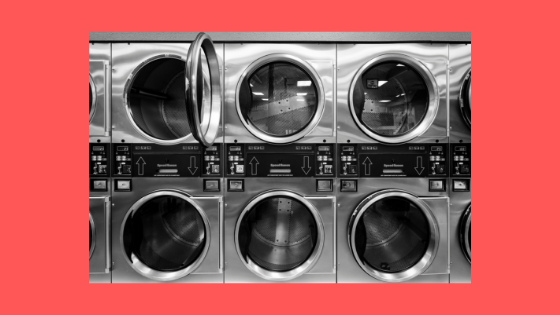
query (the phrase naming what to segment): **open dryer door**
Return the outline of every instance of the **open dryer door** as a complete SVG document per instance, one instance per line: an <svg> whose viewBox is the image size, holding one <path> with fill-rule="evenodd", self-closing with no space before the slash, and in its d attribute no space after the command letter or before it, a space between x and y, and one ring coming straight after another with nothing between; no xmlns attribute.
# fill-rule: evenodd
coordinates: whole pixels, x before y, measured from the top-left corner
<svg viewBox="0 0 560 315"><path fill-rule="evenodd" d="M211 37L204 33L199 33L189 49L185 66L185 81L187 105L188 121L193 137L202 144L208 147L212 145L219 131L222 107L220 70L219 61Z"/></svg>

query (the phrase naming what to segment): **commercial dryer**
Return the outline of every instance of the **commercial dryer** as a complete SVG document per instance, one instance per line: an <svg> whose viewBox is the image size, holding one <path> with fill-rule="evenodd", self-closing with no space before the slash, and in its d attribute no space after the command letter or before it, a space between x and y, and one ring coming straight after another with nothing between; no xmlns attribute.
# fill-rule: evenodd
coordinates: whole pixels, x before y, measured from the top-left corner
<svg viewBox="0 0 560 315"><path fill-rule="evenodd" d="M451 283L471 283L471 83L472 79L471 68L471 44L454 45L450 47L449 103L450 115L450 156L452 160L451 169L451 176L452 188L450 192L451 204Z"/></svg>
<svg viewBox="0 0 560 315"><path fill-rule="evenodd" d="M337 190L338 282L449 282L448 222L449 218L448 177L447 70L448 50L445 44L339 44L337 48L337 132L338 151L337 156L339 189Z"/></svg>
<svg viewBox="0 0 560 315"><path fill-rule="evenodd" d="M224 45L215 45L207 34L200 33L192 43L169 43L147 44L129 43L113 44L113 128L112 139L113 215L112 220L113 282L223 282L222 248L221 244L222 172L223 155L221 132L222 87L221 66Z"/></svg>
<svg viewBox="0 0 560 315"><path fill-rule="evenodd" d="M335 253L334 163L336 136L333 100L334 85L333 81L336 52L334 44L225 44L225 143L227 160L225 170L226 180L225 203L225 257L226 261L225 282L336 282Z"/></svg>

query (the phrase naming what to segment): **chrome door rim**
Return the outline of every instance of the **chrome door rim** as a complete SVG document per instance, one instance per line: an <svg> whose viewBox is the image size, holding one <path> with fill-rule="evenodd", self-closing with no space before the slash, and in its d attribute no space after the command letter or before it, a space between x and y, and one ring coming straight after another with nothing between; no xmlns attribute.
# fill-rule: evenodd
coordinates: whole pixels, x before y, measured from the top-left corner
<svg viewBox="0 0 560 315"><path fill-rule="evenodd" d="M192 135L201 143L207 147L212 145L218 133L220 125L221 119L222 100L221 93L222 89L221 84L220 66L215 48L210 36L204 33L199 33L194 41L190 46L185 65L185 96L187 100L191 100L192 104L187 105L188 118L191 125ZM208 115L204 115L201 123L198 107L197 82L198 66L201 48L205 52L210 73L211 95L211 107Z"/></svg>
<svg viewBox="0 0 560 315"><path fill-rule="evenodd" d="M471 245L468 239L468 234L471 228L471 207L469 204L469 206L465 212L461 221L460 234L459 236L460 238L461 247L466 259L471 263Z"/></svg>
<svg viewBox="0 0 560 315"><path fill-rule="evenodd" d="M165 140L154 137L148 134L139 127L134 120L133 113L131 108L130 101L128 96L132 87L133 80L138 73L143 67L152 62L161 59L172 58L184 61L184 58L178 55L172 54L160 54L149 58L145 60L136 67L127 78L124 90L123 100L127 115L131 124L136 130L141 135L148 140L155 143L165 145L172 145L183 142L187 139L192 136L192 132L183 137L171 140ZM189 122L184 122L187 124Z"/></svg>
<svg viewBox="0 0 560 315"><path fill-rule="evenodd" d="M365 198L356 208L351 216L348 228L348 241L355 259L362 269L368 274L378 280L389 282L401 282L409 280L418 276L428 269L435 258L438 250L440 236L439 227L435 218L428 205L418 197L402 190L392 189L388 189L377 192ZM360 218L369 207L378 201L389 197L399 197L404 198L416 205L422 212L428 221L430 229L430 238L427 250L419 262L407 270L396 273L387 273L379 271L362 262L356 250L355 237L356 228Z"/></svg>
<svg viewBox="0 0 560 315"><path fill-rule="evenodd" d="M288 281L296 278L306 273L313 268L321 254L324 244L324 226L320 215L316 208L308 201L300 195L290 191L283 190L267 191L252 199L239 216L237 222L235 230L235 243L237 252L244 265L252 272L263 279L271 281ZM261 201L271 197L277 197L279 196L290 197L305 205L312 215L317 225L317 240L314 248L308 259L301 265L289 271L279 272L267 270L259 266L248 257L243 257L239 244L239 231L241 223L245 216Z"/></svg>
<svg viewBox="0 0 560 315"><path fill-rule="evenodd" d="M92 98L92 106L89 115L89 122L91 125L91 122L94 116L96 111L97 99L97 90L93 79L90 72L89 77L89 84L92 91L91 90Z"/></svg>
<svg viewBox="0 0 560 315"><path fill-rule="evenodd" d="M92 241L91 246L89 250L89 259L91 259L93 253L95 248L96 243L95 241L96 237L95 224L93 219L91 213L89 213L89 222L91 227Z"/></svg>
<svg viewBox="0 0 560 315"><path fill-rule="evenodd" d="M255 137L272 144L286 144L294 142L308 135L318 124L324 112L325 106L325 100L323 83L320 76L310 64L299 58L288 54L270 54L256 60L247 67L241 76L236 88L236 107L239 118L244 125ZM242 113L239 97L242 84L247 77L251 75L262 66L272 62L283 62L290 63L299 67L307 74L309 75L315 84L318 96L317 103L317 109L312 119L305 128L294 134L286 137L280 137L268 135L254 126L250 121L246 120Z"/></svg>
<svg viewBox="0 0 560 315"><path fill-rule="evenodd" d="M120 242L123 254L128 264L137 272L143 276L152 280L159 281L173 281L185 277L197 269L205 258L209 249L210 241L211 240L209 220L204 211L193 201L189 195L175 190L164 190L151 193L143 197L133 204L125 216L121 225ZM149 267L140 261L136 255L132 252L130 258L126 255L126 251L124 247L124 232L126 223L130 216L131 216L146 203L153 199L162 196L170 196L182 199L192 205L198 212L204 222L205 232L205 244L203 249L198 258L190 265L178 271L168 272L155 270Z"/></svg>
<svg viewBox="0 0 560 315"><path fill-rule="evenodd" d="M351 83L348 98L350 110L353 118L359 128L370 137L380 142L392 144L404 143L420 136L428 130L436 118L439 106L439 89L436 81L429 69L421 62L416 59L403 54L384 54L372 59L363 65L356 73ZM388 61L394 61L403 63L417 71L427 86L429 93L429 101L428 108L421 123L407 133L396 137L389 137L378 134L369 129L368 127L361 123L355 110L352 96L356 85L363 73L370 69L374 65Z"/></svg>
<svg viewBox="0 0 560 315"><path fill-rule="evenodd" d="M460 108L463 118L468 125L471 126L471 121L470 117L466 113L467 109L470 113L471 109L471 69L469 69L462 82L459 96ZM469 107L467 108L464 100L466 91L468 88Z"/></svg>

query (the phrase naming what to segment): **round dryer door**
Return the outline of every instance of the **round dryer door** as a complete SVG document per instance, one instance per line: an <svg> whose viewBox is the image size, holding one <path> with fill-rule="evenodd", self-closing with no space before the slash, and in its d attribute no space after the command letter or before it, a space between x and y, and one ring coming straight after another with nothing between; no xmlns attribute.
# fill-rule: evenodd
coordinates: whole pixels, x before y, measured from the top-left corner
<svg viewBox="0 0 560 315"><path fill-rule="evenodd" d="M95 85L90 73L89 78L89 119L90 123L95 114L97 98L97 93Z"/></svg>
<svg viewBox="0 0 560 315"><path fill-rule="evenodd" d="M471 85L472 77L470 69L465 78L461 87L460 96L460 105L462 114L465 121L471 127Z"/></svg>
<svg viewBox="0 0 560 315"><path fill-rule="evenodd" d="M324 111L324 91L321 79L313 67L303 60L288 55L272 54L259 59L250 65L242 75L237 87L237 110L240 118L244 125L253 135L266 142L280 144L293 142L304 137L317 125Z"/></svg>
<svg viewBox="0 0 560 315"><path fill-rule="evenodd" d="M168 54L155 56L143 62L132 73L126 84L124 98L128 111L129 117L137 130L146 138L154 142L164 144L172 144L180 142L192 135L195 139L207 146L212 144L219 129L221 110L221 82L217 55L212 42L207 35L199 34L189 49L185 62L181 56Z"/></svg>
<svg viewBox="0 0 560 315"><path fill-rule="evenodd" d="M209 224L205 213L188 196L178 192L170 191L160 191L146 196L134 204L127 214L123 223L121 239L123 247L127 260L134 270L146 277L158 281L173 281L188 275L198 267L207 253L209 244Z"/></svg>
<svg viewBox="0 0 560 315"><path fill-rule="evenodd" d="M372 195L365 199L356 209L351 218L349 226L349 238L351 247L356 260L363 270L376 279L388 282L400 282L409 280L421 274L429 267L435 256L437 249L439 237L439 230L434 217L426 204L417 197L403 191L395 190L386 190Z"/></svg>
<svg viewBox="0 0 560 315"><path fill-rule="evenodd" d="M95 248L95 225L92 217L90 212L89 217L89 258L91 259L93 253Z"/></svg>
<svg viewBox="0 0 560 315"><path fill-rule="evenodd" d="M471 205L465 212L462 218L460 226L459 234L461 247L464 254L468 261L471 262Z"/></svg>
<svg viewBox="0 0 560 315"><path fill-rule="evenodd" d="M431 72L420 62L413 58L398 54L388 54L373 59L360 68L352 81L349 96L350 109L354 119L362 131L372 138L385 143L403 143L421 135L430 127L436 117L439 101L437 84Z"/></svg>
<svg viewBox="0 0 560 315"><path fill-rule="evenodd" d="M235 234L237 251L242 261L252 272L265 279L276 281L284 281L293 279L307 272L313 267L320 255L324 240L324 231L322 222L316 209L306 200L299 195L285 191L277 191L263 194L253 200L244 210L238 220Z"/></svg>

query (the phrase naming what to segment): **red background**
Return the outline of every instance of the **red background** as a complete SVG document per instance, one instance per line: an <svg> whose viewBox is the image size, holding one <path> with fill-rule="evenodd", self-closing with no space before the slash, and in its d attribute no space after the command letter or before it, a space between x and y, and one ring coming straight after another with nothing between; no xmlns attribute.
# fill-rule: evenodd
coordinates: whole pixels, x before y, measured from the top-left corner
<svg viewBox="0 0 560 315"><path fill-rule="evenodd" d="M66 2L46 1L39 4L15 1L2 3L0 128L2 136L0 174L2 189L0 227L1 255L2 313L48 312L89 314L120 313L193 313L198 312L289 313L441 313L509 312L538 313L558 312L557 299L558 222L556 145L553 137L558 135L557 31L558 9L531 2L529 7L485 1L480 4L461 1L367 1L361 2L260 1L219 3L214 1L180 2L71 1ZM473 267L473 285L90 285L84 248L87 236L85 221L87 205L87 123L85 79L89 31L471 31L474 44L474 63L477 72L475 122L473 131L475 227L476 258Z"/></svg>

